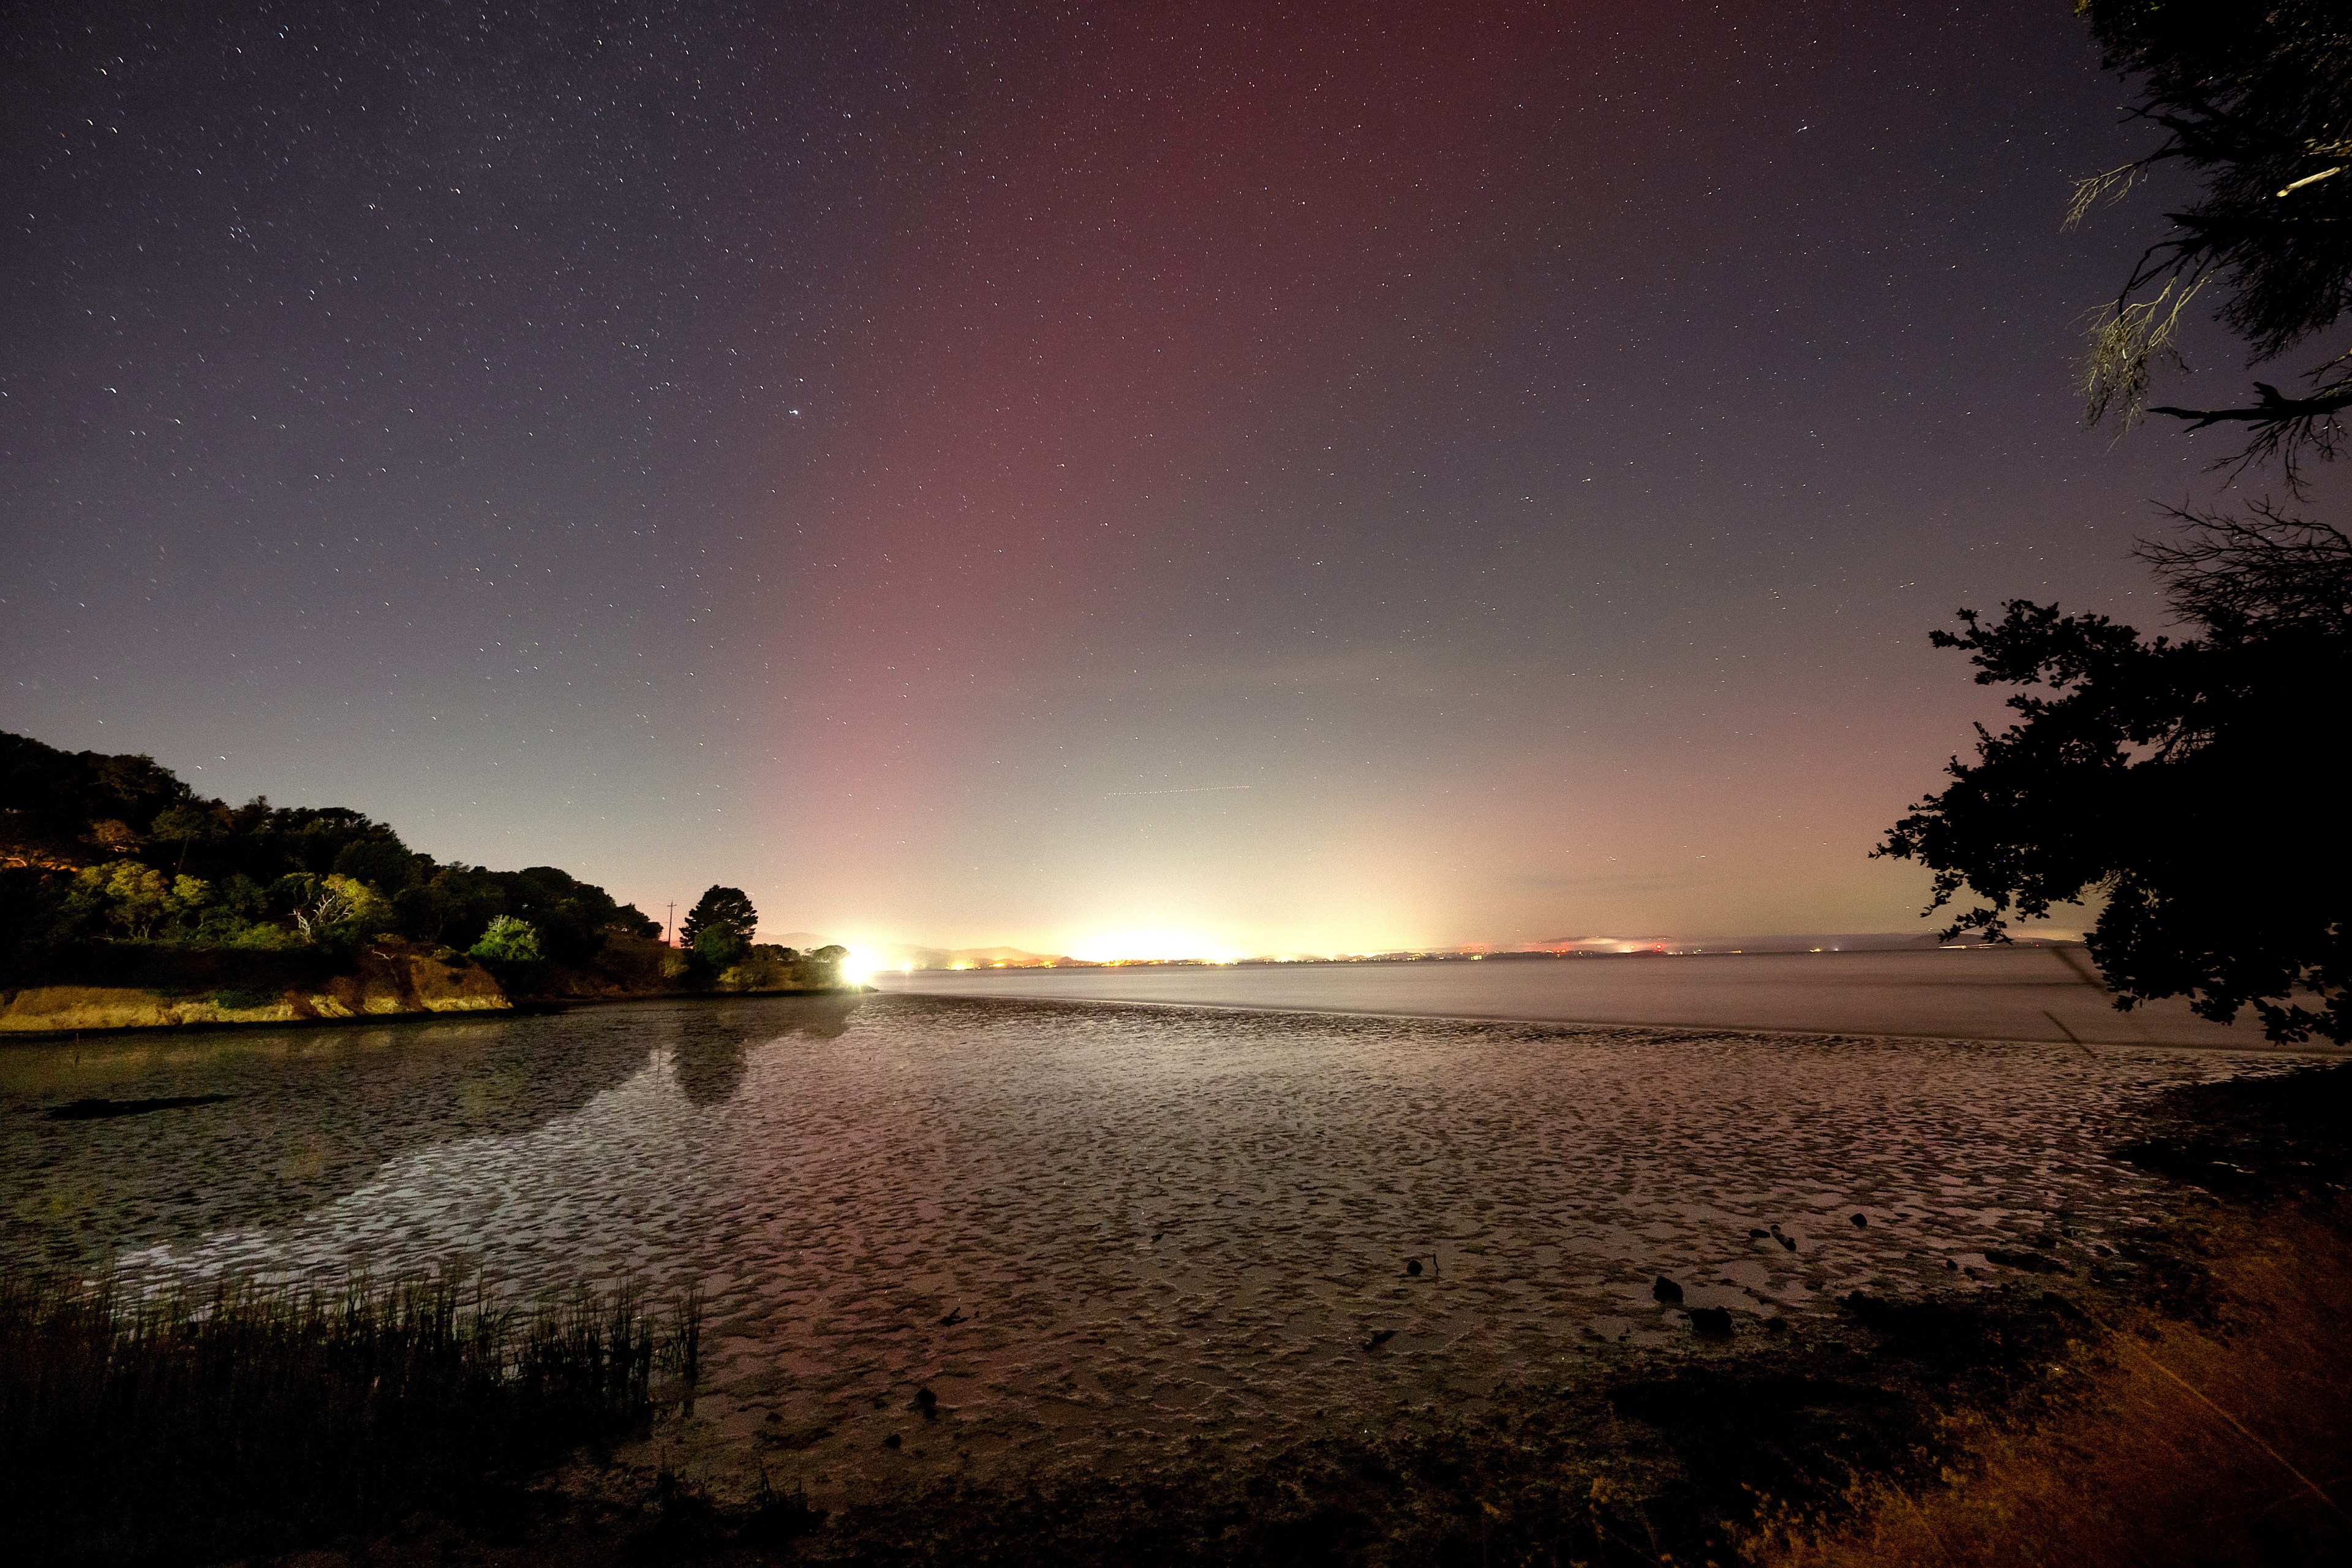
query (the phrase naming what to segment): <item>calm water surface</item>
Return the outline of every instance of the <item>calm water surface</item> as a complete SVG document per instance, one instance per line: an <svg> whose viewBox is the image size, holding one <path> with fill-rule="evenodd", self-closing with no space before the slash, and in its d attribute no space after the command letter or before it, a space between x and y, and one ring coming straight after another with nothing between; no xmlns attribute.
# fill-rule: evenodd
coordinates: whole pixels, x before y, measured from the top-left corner
<svg viewBox="0 0 2352 1568"><path fill-rule="evenodd" d="M960 995L1000 995L1585 1023L1611 1023L2032 1041L2263 1047L2260 1026L2245 1017L2227 1027L2199 1017L2177 999L2117 1012L2081 947L2011 947L1749 954L1688 954L1360 963L885 972L875 978L886 991Z"/></svg>
<svg viewBox="0 0 2352 1568"><path fill-rule="evenodd" d="M1272 1444L1404 1401L1475 1399L1502 1381L1626 1343L1687 1346L1688 1331L1649 1293L1658 1273L1684 1283L1691 1304L1732 1308L1749 1343L1763 1318L1818 1311L1842 1291L1969 1289L1984 1251L2065 1228L2070 1257L2164 1202L2159 1187L2104 1154L2121 1110L2164 1084L2286 1065L2277 1053L1799 1036L888 994L625 1005L549 1016L0 1048L0 1203L6 1261L115 1265L152 1279L231 1269L303 1273L478 1264L520 1290L628 1277L657 1289L698 1277L712 1300L710 1373L694 1428L704 1461L805 1479L820 1496L897 1472L1128 1462L1194 1443ZM216 1101L86 1121L45 1114L69 1102L210 1096ZM925 1384L942 1403L931 1423L908 1407Z"/></svg>

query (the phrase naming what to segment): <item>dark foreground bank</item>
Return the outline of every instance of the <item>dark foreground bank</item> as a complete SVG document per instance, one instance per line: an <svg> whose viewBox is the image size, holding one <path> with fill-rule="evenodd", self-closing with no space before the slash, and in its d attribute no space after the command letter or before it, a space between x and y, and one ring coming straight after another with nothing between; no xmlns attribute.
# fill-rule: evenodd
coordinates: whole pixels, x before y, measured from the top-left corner
<svg viewBox="0 0 2352 1568"><path fill-rule="evenodd" d="M0 1511L22 1561L46 1563L210 1562L284 1552L370 1529L428 1505L475 1516L564 1453L635 1434L651 1418L657 1370L690 1382L698 1351L698 1304L689 1295L660 1311L625 1291L516 1305L449 1279L355 1286L330 1293L232 1283L144 1300L68 1276L0 1278Z"/></svg>
<svg viewBox="0 0 2352 1568"><path fill-rule="evenodd" d="M2105 1251L2081 1246L2062 1223L2002 1259L2003 1284L1952 1302L1850 1298L1835 1319L1728 1352L1696 1335L1670 1353L1623 1353L1570 1382L1527 1384L1477 1419L1418 1405L1271 1454L1201 1449L1157 1469L1032 1487L930 1483L823 1515L779 1483L751 1496L712 1497L689 1476L611 1465L603 1447L675 1419L695 1354L685 1329L630 1301L584 1301L484 1320L446 1289L310 1303L263 1292L144 1309L17 1285L0 1311L2 1507L42 1531L45 1560L196 1563L313 1548L354 1563L782 1562L885 1563L2284 1563L2339 1561L2352 1545L2336 1473L2352 1429L2352 1331L2338 1305L2351 1294L2352 1068L2174 1090L2155 1102L2127 1156L2182 1184L2171 1219ZM772 1438L772 1474L789 1474L795 1433Z"/></svg>

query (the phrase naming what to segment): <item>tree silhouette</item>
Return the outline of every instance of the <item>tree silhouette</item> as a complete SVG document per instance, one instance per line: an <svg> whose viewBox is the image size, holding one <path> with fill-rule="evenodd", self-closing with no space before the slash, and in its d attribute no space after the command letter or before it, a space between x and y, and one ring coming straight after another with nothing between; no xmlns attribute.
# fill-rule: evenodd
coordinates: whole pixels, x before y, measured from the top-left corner
<svg viewBox="0 0 2352 1568"><path fill-rule="evenodd" d="M2154 170L2179 165L2201 180L2198 199L2166 214L2168 226L2148 247L2094 328L2081 385L2093 420L2113 412L2129 425L2146 410L2186 420L2190 429L2242 426L2249 439L2231 463L2277 459L2292 489L2303 458L2333 458L2342 446L2341 413L2352 405L2352 353L2337 353L2307 372L2300 395L2258 381L2252 402L2236 407L2147 406L2158 371L2182 363L2174 343L2190 305L2202 295L2263 363L2333 328L2352 301L2352 20L2340 0L2273 0L2256 7L2233 0L2080 0L2107 67L2137 82L2134 115L2166 133L2147 156L2080 182L2068 222L2129 195Z"/></svg>
<svg viewBox="0 0 2352 1568"><path fill-rule="evenodd" d="M715 885L707 889L679 926L680 942L721 967L740 958L749 948L758 924L758 912L746 894L739 889Z"/></svg>
<svg viewBox="0 0 2352 1568"><path fill-rule="evenodd" d="M1916 860L1935 872L1931 912L1969 889L1980 900L1948 927L2002 941L2010 919L2040 917L2063 900L2105 899L2089 945L2121 1007L2175 994L2220 1022L2251 1006L2274 1041L2352 1040L2352 827L2340 805L2352 742L2340 716L2352 681L2352 537L2257 500L2244 517L2171 511L2189 527L2179 539L2140 545L2173 611L2197 636L2143 639L2131 626L2016 599L1992 626L1963 609L1961 633L1934 632L1935 644L1969 652L1979 684L2011 685L2017 721L1997 736L1979 726L1976 761L1950 763L1951 783L1892 827L1876 854ZM2340 0L2278 0L2255 9L2221 0L2081 0L2109 67L2139 80L2137 114L2167 133L2148 156L2082 183L2069 221L2126 194L2154 167L2176 163L2202 179L2200 198L2174 212L2095 329L2083 382L2090 417L2137 418L2191 300L2204 292L2261 363L2338 324L2352 302L2352 18ZM2309 393L2292 398L2260 382L2254 404L2233 409L2152 408L2201 428L2228 423L2250 433L2230 466L2275 459L2291 491L2301 492L2300 462L2339 455L2341 410L2352 406L2352 354L2339 353L2308 372Z"/></svg>
<svg viewBox="0 0 2352 1568"><path fill-rule="evenodd" d="M1932 910L1969 889L1980 900L1948 927L2001 940L2010 919L2043 917L2054 904L2098 895L2106 900L2088 944L2120 1006L2183 994L2199 1014L2225 1023L2251 1005L2274 1041L2352 1040L2352 818L2339 808L2352 743L2338 714L2352 680L2352 539L2329 527L2240 522L2187 545L2149 549L2175 612L2204 630L2188 640L2149 639L2105 617L2012 600L1996 626L1962 610L1962 633L1935 632L1936 645L1969 651L1979 684L2018 687L2007 704L2021 719L1999 735L1979 728L1977 760L1950 762L1951 784L1918 804L1874 853L1918 861L1935 871Z"/></svg>

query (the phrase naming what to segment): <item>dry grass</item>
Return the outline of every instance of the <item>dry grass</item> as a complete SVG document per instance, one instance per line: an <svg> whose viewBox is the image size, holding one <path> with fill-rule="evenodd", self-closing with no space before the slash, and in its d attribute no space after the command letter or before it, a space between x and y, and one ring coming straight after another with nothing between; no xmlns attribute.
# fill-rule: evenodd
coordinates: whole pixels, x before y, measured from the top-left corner
<svg viewBox="0 0 2352 1568"><path fill-rule="evenodd" d="M2089 1321L2053 1381L2074 1388L2029 1426L1964 1415L1948 1424L1953 1446L1941 1485L1916 1490L1866 1479L1849 1489L1843 1525L1786 1514L1769 1519L1748 1548L1755 1562L1776 1568L2014 1565L2290 1564L2352 1562L2352 1248L2343 1226L2303 1215L2239 1215L2216 1220L2206 1237L2217 1306L2210 1322Z"/></svg>

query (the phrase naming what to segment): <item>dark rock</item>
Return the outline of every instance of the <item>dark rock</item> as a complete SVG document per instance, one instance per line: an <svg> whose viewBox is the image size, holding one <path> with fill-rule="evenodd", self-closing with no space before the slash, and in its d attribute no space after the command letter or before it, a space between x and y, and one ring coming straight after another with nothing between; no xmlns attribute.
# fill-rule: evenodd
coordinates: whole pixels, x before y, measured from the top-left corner
<svg viewBox="0 0 2352 1568"><path fill-rule="evenodd" d="M1682 1286L1671 1279L1662 1275L1655 1279L1652 1289L1653 1298L1661 1304L1679 1305L1684 1301L1685 1296Z"/></svg>
<svg viewBox="0 0 2352 1568"><path fill-rule="evenodd" d="M1419 1278L1423 1271L1422 1262L1417 1258L1407 1259L1405 1266L1405 1271L1408 1276Z"/></svg>
<svg viewBox="0 0 2352 1568"><path fill-rule="evenodd" d="M1748 1233L1750 1239L1761 1239L1768 1238L1773 1234L1769 1230L1751 1227Z"/></svg>
<svg viewBox="0 0 2352 1568"><path fill-rule="evenodd" d="M927 1419L937 1419L938 1399L936 1394L928 1387L921 1387L917 1391L911 1406L920 1411Z"/></svg>
<svg viewBox="0 0 2352 1568"><path fill-rule="evenodd" d="M1362 1342L1360 1348L1368 1352L1379 1349L1395 1336L1397 1331L1391 1329L1374 1331L1368 1340Z"/></svg>
<svg viewBox="0 0 2352 1568"><path fill-rule="evenodd" d="M1852 1223L1857 1227L1866 1227L1869 1222L1865 1214L1857 1211L1852 1216Z"/></svg>
<svg viewBox="0 0 2352 1568"><path fill-rule="evenodd" d="M902 1445L902 1438L898 1433L891 1433L882 1440L882 1446L887 1449L896 1450L900 1448Z"/></svg>
<svg viewBox="0 0 2352 1568"><path fill-rule="evenodd" d="M1731 1315L1727 1309L1700 1307L1692 1309L1689 1315L1694 1331L1703 1339L1727 1340L1733 1337L1734 1330Z"/></svg>

